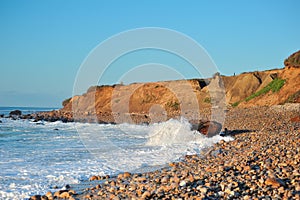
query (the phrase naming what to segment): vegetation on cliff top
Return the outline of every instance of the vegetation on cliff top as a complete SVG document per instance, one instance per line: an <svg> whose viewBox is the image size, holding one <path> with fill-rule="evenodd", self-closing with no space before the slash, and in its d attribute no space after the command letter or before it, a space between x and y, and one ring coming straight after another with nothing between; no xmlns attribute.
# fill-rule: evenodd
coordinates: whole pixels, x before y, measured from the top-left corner
<svg viewBox="0 0 300 200"><path fill-rule="evenodd" d="M62 102L62 106L64 107L69 103L72 98L71 96L70 98L66 99Z"/></svg>
<svg viewBox="0 0 300 200"><path fill-rule="evenodd" d="M265 94L269 92L270 91L274 92L273 93L277 92L281 89L285 82L285 80L277 78L275 78L266 86L260 90L254 93L243 100L247 102L257 97ZM236 102L231 105L234 107L235 107L239 105L242 101L238 102Z"/></svg>
<svg viewBox="0 0 300 200"><path fill-rule="evenodd" d="M273 93L278 92L284 84L285 82L286 81L278 78L276 78L272 81L266 86L260 90L251 95L244 100L247 101L248 101L252 99L261 95L263 95L267 93L268 93L271 89Z"/></svg>
<svg viewBox="0 0 300 200"><path fill-rule="evenodd" d="M284 64L285 66L289 66L300 67L300 51L298 51L294 53L288 57L288 58L284 60Z"/></svg>

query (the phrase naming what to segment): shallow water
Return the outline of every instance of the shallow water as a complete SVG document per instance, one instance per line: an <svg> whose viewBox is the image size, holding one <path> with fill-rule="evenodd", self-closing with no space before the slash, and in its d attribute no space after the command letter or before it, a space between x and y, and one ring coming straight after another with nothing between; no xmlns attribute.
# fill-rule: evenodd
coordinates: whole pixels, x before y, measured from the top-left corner
<svg viewBox="0 0 300 200"><path fill-rule="evenodd" d="M37 123L27 120L11 120L2 117L0 127L0 199L22 199L27 198L31 195L44 193L56 187L60 188L67 184L75 184L88 179L92 175L96 175L115 174L122 171L129 171L134 172L152 170L164 165L169 162L175 161L187 154L192 154L199 153L203 148L211 146L222 139L229 140L233 138L216 136L211 138L207 138L196 131L191 131L189 123L185 119L178 120L171 120L159 124L147 125L138 125L126 124L114 125L52 122L43 122Z"/></svg>

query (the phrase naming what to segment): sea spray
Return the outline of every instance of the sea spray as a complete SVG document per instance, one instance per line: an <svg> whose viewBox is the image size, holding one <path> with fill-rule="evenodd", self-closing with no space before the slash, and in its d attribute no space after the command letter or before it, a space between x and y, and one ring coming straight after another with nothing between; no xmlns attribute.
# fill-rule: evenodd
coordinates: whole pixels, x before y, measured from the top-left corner
<svg viewBox="0 0 300 200"><path fill-rule="evenodd" d="M196 131L191 131L191 125L185 118L181 118L180 120L171 119L165 122L161 123L154 124L150 127L150 131L148 140L146 144L146 145L155 146L161 146L165 145L170 146L177 144L182 144L187 143L191 141L195 141L196 135L200 133Z"/></svg>
<svg viewBox="0 0 300 200"><path fill-rule="evenodd" d="M159 168L170 162L176 161L186 154L193 154L201 152L201 149L212 145L222 139L228 140L232 138L216 136L208 138L196 131L191 131L191 126L186 119L177 120L173 119L165 122L149 125L117 124L119 125L103 124L65 123L59 122L38 124L28 120L19 120L1 119L3 122L0 127L0 149L1 155L0 165L1 169L0 174L0 199L22 199L38 193L45 193L55 186L62 187L67 184L74 184L87 179L89 176L97 174L101 175L110 174L115 174L122 171L140 172L147 171Z"/></svg>
<svg viewBox="0 0 300 200"><path fill-rule="evenodd" d="M202 149L206 148L213 145L221 140L229 141L234 139L231 137L222 137L218 135L209 138L195 130L191 130L192 126L188 121L188 120L182 117L180 120L171 119L165 122L154 124L150 127L149 137L146 145L157 147L161 147L160 152L158 150L157 154L161 155L165 155L164 160L166 162L176 161L181 157L185 155L198 154L200 153Z"/></svg>

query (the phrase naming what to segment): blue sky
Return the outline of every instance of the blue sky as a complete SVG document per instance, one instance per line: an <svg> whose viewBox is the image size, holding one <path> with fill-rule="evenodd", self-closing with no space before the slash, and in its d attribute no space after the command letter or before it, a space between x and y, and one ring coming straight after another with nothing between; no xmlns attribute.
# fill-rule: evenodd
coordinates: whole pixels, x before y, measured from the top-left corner
<svg viewBox="0 0 300 200"><path fill-rule="evenodd" d="M150 1L141 0L137 1L94 1L86 0L42 1L0 0L0 9L0 106L49 106L60 107L62 100L72 96L73 86L78 69L91 50L101 42L114 35L127 30L145 27L160 27L176 30L192 38L205 48L220 70L221 74L230 75L247 71L263 70L272 68L283 67L283 60L292 53L300 49L300 28L299 23L300 17L299 10L300 4L298 0L275 1L268 0L260 1L256 0L250 1L182 1L170 0L160 1L156 0ZM107 79L105 84L114 84ZM132 82L140 81L138 79L134 80L134 75Z"/></svg>

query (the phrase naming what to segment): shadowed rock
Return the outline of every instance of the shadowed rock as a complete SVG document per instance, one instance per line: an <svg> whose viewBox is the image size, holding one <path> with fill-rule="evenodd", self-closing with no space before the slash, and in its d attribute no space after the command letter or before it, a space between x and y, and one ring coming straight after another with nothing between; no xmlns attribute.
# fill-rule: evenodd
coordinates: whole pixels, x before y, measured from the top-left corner
<svg viewBox="0 0 300 200"><path fill-rule="evenodd" d="M191 122L192 126L192 130L196 130L205 135L208 137L212 137L219 134L222 129L222 125L220 123L213 121L199 121L198 123L194 122Z"/></svg>
<svg viewBox="0 0 300 200"><path fill-rule="evenodd" d="M16 110L12 111L8 114L11 116L18 116L22 115L22 112L19 110Z"/></svg>

